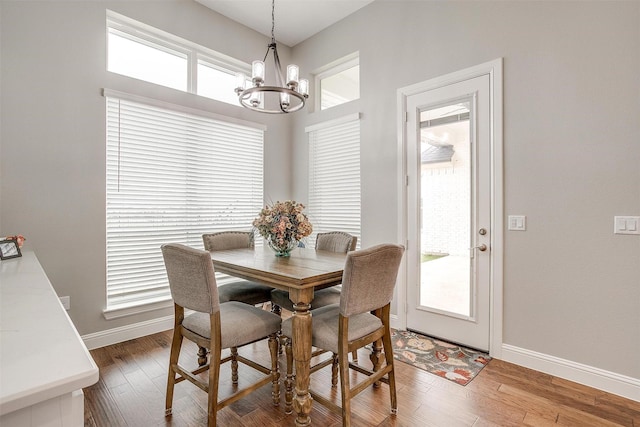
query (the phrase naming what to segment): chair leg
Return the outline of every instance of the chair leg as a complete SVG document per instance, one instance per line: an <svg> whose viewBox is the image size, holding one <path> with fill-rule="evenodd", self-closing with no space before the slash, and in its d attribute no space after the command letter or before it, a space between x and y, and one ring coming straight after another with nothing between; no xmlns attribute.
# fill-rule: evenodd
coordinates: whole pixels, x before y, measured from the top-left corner
<svg viewBox="0 0 640 427"><path fill-rule="evenodd" d="M348 352L345 351L338 355L340 376L342 409L342 427L351 427L351 414L350 401L351 397L349 373L349 369Z"/></svg>
<svg viewBox="0 0 640 427"><path fill-rule="evenodd" d="M354 350L352 353L352 359L353 363L356 363L356 365L358 361L358 357L357 350Z"/></svg>
<svg viewBox="0 0 640 427"><path fill-rule="evenodd" d="M275 304L272 301L271 308L271 312L279 316L281 316L281 308L279 305ZM281 331L279 331L278 334L278 353L280 356L283 352L283 348L282 343L283 341L281 335Z"/></svg>
<svg viewBox="0 0 640 427"><path fill-rule="evenodd" d="M238 351L237 347L231 347L231 362L232 380L232 384L234 385L238 385Z"/></svg>
<svg viewBox="0 0 640 427"><path fill-rule="evenodd" d="M332 376L331 380L332 388L336 388L338 383L338 379L339 361L337 353L333 353L332 358Z"/></svg>
<svg viewBox="0 0 640 427"><path fill-rule="evenodd" d="M172 415L172 405L176 373L174 369L178 362L179 355L183 339L183 337L179 330L174 329L170 353L169 367L168 374L165 408L165 416Z"/></svg>
<svg viewBox="0 0 640 427"><path fill-rule="evenodd" d="M370 355L370 359L373 365L373 370L374 372L380 369L382 363L381 356L382 340L378 340L372 343L372 351ZM376 381L373 385L374 388L379 388L381 385L380 381Z"/></svg>
<svg viewBox="0 0 640 427"><path fill-rule="evenodd" d="M287 337L282 337L282 344L285 348L286 362L286 374L284 383L285 387L285 414L292 414L293 388L294 381L293 368L293 362L292 343L291 338Z"/></svg>
<svg viewBox="0 0 640 427"><path fill-rule="evenodd" d="M198 359L198 365L200 366L204 366L207 362L207 349L204 347L199 347L199 349L197 353Z"/></svg>
<svg viewBox="0 0 640 427"><path fill-rule="evenodd" d="M272 398L274 406L279 406L280 402L280 373L278 367L278 349L279 347L277 338L277 334L271 334L268 338L268 344L270 352L271 360L272 391Z"/></svg>
<svg viewBox="0 0 640 427"><path fill-rule="evenodd" d="M219 376L221 360L221 353L219 347L211 351L210 358L210 363L208 379L208 427L216 427L217 423L217 403L219 383Z"/></svg>
<svg viewBox="0 0 640 427"><path fill-rule="evenodd" d="M393 367L388 374L389 387L391 410L391 414L397 414L398 409L397 404L397 399L395 377L395 368L391 344L389 337L385 335L384 342L384 351L386 360L386 364Z"/></svg>

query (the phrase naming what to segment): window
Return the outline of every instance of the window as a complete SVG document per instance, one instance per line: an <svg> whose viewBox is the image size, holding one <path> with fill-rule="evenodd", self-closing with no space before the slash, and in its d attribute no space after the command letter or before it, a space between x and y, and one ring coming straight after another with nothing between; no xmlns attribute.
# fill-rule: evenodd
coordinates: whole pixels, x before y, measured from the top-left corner
<svg viewBox="0 0 640 427"><path fill-rule="evenodd" d="M263 127L245 122L224 120L210 114L126 96L120 93L105 90L107 106L107 204L106 208L107 258L107 312L167 300L170 294L160 247L164 243L176 242L202 248L202 233L223 230L250 230L252 220L263 205Z"/></svg>
<svg viewBox="0 0 640 427"><path fill-rule="evenodd" d="M154 28L108 10L107 26L108 50L107 70L112 72L206 97L234 105L239 106L238 98L234 91L235 85L235 74L239 72L250 74L250 65L160 30Z"/></svg>
<svg viewBox="0 0 640 427"><path fill-rule="evenodd" d="M188 60L187 55L176 50L172 50L159 44L136 38L110 27L108 34L108 71L113 72L157 84L180 90L187 91L187 74Z"/></svg>
<svg viewBox="0 0 640 427"><path fill-rule="evenodd" d="M306 129L309 135L309 194L308 213L314 228L314 234L311 238L309 244L315 247L315 234L319 232L342 231L358 236L358 248L360 244L361 205L360 188L360 123L358 113L344 118L311 126Z"/></svg>
<svg viewBox="0 0 640 427"><path fill-rule="evenodd" d="M234 105L239 105L238 95L233 91L236 84L236 78L235 73L218 65L203 60L199 60L197 70L197 94L206 97Z"/></svg>
<svg viewBox="0 0 640 427"><path fill-rule="evenodd" d="M320 94L319 99L320 105L320 109L323 110L348 102L359 99L359 92L360 88L359 77L359 61L358 54L354 54L326 66L316 76L316 92Z"/></svg>

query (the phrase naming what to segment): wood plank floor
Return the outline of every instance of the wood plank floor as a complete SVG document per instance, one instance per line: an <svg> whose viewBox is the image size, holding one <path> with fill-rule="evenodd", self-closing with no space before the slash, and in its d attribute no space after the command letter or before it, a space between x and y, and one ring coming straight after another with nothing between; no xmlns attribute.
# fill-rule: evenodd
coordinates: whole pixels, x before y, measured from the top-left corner
<svg viewBox="0 0 640 427"><path fill-rule="evenodd" d="M388 387L364 390L352 403L353 425L387 427L398 426L473 427L490 426L615 426L640 427L640 403L495 359L465 388L401 362L396 362L399 409L396 416L390 416ZM85 426L111 427L122 426L140 427L149 426L206 426L206 394L186 381L176 385L172 418L164 418L164 400L171 335L169 331L90 351L100 369L100 379L96 384L85 389ZM220 411L218 418L220 426L249 427L294 426L294 415L286 415L282 407L272 407L269 384L256 392ZM311 414L313 425L325 427L341 426L340 418L315 402ZM339 402L339 393L330 387L330 368L312 375L312 387ZM263 341L241 349L241 353L266 363L268 359L267 344ZM186 340L180 361L187 366L195 366L197 348ZM222 372L220 395L229 394L232 389L227 363ZM239 385L254 378L254 371L241 365ZM361 350L359 357L362 364L368 361L366 350Z"/></svg>

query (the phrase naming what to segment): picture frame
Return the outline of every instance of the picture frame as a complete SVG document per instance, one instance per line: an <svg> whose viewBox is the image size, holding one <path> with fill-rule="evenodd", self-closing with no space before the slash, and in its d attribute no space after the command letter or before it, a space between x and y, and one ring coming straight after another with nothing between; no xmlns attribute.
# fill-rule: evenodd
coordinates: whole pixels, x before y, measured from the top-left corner
<svg viewBox="0 0 640 427"><path fill-rule="evenodd" d="M16 240L0 240L0 260L5 260L22 256L20 249Z"/></svg>

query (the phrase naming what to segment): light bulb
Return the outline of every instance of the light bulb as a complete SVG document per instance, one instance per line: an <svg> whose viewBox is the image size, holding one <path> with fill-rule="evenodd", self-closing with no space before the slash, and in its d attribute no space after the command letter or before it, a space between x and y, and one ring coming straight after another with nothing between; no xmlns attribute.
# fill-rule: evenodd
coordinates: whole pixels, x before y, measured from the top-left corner
<svg viewBox="0 0 640 427"><path fill-rule="evenodd" d="M252 79L253 83L257 86L261 85L264 81L265 77L265 66L263 61L255 60L252 64Z"/></svg>
<svg viewBox="0 0 640 427"><path fill-rule="evenodd" d="M286 93L281 93L280 96L280 103L283 110L287 110L290 105L290 95Z"/></svg>
<svg viewBox="0 0 640 427"><path fill-rule="evenodd" d="M236 85L235 89L236 93L239 93L243 91L245 87L246 81L246 77L244 73L236 73Z"/></svg>
<svg viewBox="0 0 640 427"><path fill-rule="evenodd" d="M287 66L287 84L288 86L292 86L294 88L298 85L299 73L299 69L297 65L292 64Z"/></svg>
<svg viewBox="0 0 640 427"><path fill-rule="evenodd" d="M262 101L262 93L260 92L253 92L251 95L250 99L250 103L253 107L257 107L261 105Z"/></svg>
<svg viewBox="0 0 640 427"><path fill-rule="evenodd" d="M300 79L299 86L299 93L306 97L309 95L309 81L306 79Z"/></svg>

